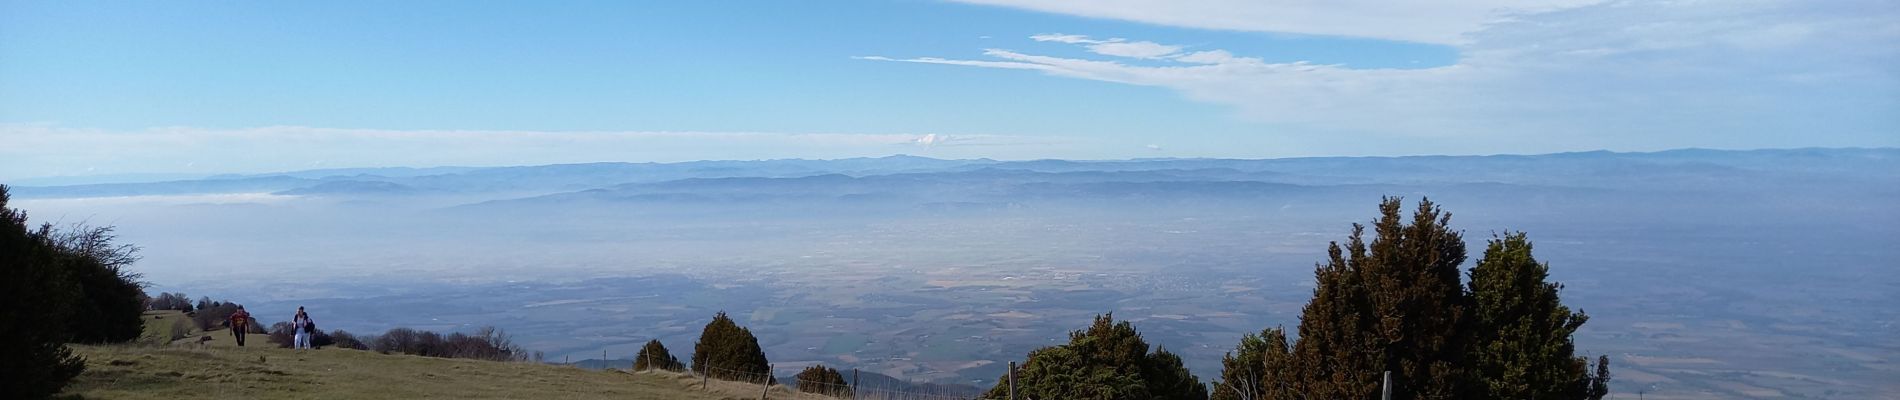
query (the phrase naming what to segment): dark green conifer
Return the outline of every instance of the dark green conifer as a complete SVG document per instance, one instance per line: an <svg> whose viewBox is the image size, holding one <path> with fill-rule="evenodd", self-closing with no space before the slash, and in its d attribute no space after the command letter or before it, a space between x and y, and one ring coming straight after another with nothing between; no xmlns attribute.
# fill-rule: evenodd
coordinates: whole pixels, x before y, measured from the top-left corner
<svg viewBox="0 0 1900 400"><path fill-rule="evenodd" d="M1041 348L1031 352L1016 376L1018 398L1079 399L1119 400L1124 399L1206 399L1206 387L1182 365L1180 358L1164 350L1149 353L1149 346L1131 324L1125 321L1117 322L1109 314L1096 317L1090 328L1071 332L1069 344ZM986 394L985 398L999 398L1007 396L1009 389L1006 375Z"/></svg>
<svg viewBox="0 0 1900 400"><path fill-rule="evenodd" d="M838 370L820 365L814 365L805 369L795 376L797 382L796 389L801 392L818 394L827 396L843 398L854 398L853 389L846 381L844 377Z"/></svg>
<svg viewBox="0 0 1900 400"><path fill-rule="evenodd" d="M1303 311L1299 340L1295 346L1300 384L1295 390L1310 398L1374 398L1379 392L1384 371L1392 372L1396 399L1466 399L1476 394L1475 375L1464 361L1471 327L1459 266L1467 258L1461 234L1446 227L1450 216L1428 200L1421 200L1407 223L1399 197L1382 200L1381 217L1372 224L1376 236L1369 244L1364 241L1364 226L1356 224L1343 250L1337 242L1329 245L1329 260L1316 268L1316 287L1313 299Z"/></svg>
<svg viewBox="0 0 1900 400"><path fill-rule="evenodd" d="M72 354L66 343L71 337L66 331L72 305L79 301L79 288L56 262L59 257L58 251L41 237L33 235L27 227L25 213L6 207L9 197L6 185L0 185L0 277L0 304L5 304L0 309L0 399L34 399L47 398L56 393L84 369L84 360Z"/></svg>
<svg viewBox="0 0 1900 400"><path fill-rule="evenodd" d="M776 381L771 375L770 365L755 336L747 329L736 324L725 312L721 311L705 327L699 340L696 344L692 358L694 371L720 379L742 381Z"/></svg>
<svg viewBox="0 0 1900 400"><path fill-rule="evenodd" d="M635 371L657 370L670 371L682 371L686 368L669 351L659 340L650 340L637 353L633 369Z"/></svg>
<svg viewBox="0 0 1900 400"><path fill-rule="evenodd" d="M1596 387L1588 358L1574 355L1573 335L1589 318L1581 311L1573 312L1562 304L1559 294L1562 284L1548 282L1549 265L1538 262L1532 255L1532 244L1523 232L1508 232L1490 240L1482 257L1470 272L1470 291L1474 304L1474 316L1478 325L1473 353L1476 367L1481 373L1487 397L1495 399L1579 399L1591 397ZM1607 359L1597 366L1607 377Z"/></svg>

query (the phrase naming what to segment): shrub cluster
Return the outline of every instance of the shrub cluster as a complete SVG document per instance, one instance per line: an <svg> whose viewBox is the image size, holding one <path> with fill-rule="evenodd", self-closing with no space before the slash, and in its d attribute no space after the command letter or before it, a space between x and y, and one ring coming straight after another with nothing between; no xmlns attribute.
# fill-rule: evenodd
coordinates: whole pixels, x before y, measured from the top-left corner
<svg viewBox="0 0 1900 400"><path fill-rule="evenodd" d="M196 312L192 316L193 321L201 331L209 331L215 328L229 326L230 317L241 307L239 303L211 301L208 297L199 301ZM247 333L267 333L268 331L256 321L255 317L250 317L247 326Z"/></svg>
<svg viewBox="0 0 1900 400"><path fill-rule="evenodd" d="M194 308L188 297L183 293L160 293L158 296L150 298L146 307L151 310L173 310L185 312L193 312Z"/></svg>
<svg viewBox="0 0 1900 400"><path fill-rule="evenodd" d="M846 381L843 376L838 370L821 365L814 365L805 369L795 376L796 382L796 389L801 392L818 394L826 396L842 398L854 398L854 390Z"/></svg>
<svg viewBox="0 0 1900 400"><path fill-rule="evenodd" d="M429 357L475 359L497 361L523 361L528 359L529 353L512 341L512 337L501 330L493 327L483 327L470 334L456 332L445 335L430 331L421 331L408 328L394 328L382 334L363 338L359 343L368 349L387 354L405 354ZM351 341L357 340L352 336Z"/></svg>

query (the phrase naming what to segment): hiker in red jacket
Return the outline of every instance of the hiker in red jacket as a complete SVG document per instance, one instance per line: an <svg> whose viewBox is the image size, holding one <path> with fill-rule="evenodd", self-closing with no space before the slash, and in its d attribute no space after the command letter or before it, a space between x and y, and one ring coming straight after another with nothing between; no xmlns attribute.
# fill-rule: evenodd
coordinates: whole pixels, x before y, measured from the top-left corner
<svg viewBox="0 0 1900 400"><path fill-rule="evenodd" d="M240 305L237 309L230 317L229 325L237 345L241 347L245 345L246 333L247 335L250 319L250 314Z"/></svg>

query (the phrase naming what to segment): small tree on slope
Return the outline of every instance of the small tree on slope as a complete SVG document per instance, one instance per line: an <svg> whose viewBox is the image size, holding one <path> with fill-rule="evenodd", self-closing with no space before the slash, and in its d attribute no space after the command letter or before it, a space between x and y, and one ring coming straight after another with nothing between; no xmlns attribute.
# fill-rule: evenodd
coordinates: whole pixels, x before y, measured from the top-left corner
<svg viewBox="0 0 1900 400"><path fill-rule="evenodd" d="M814 393L833 397L846 398L854 398L852 389L838 370L820 365L812 365L795 376L798 391L808 393Z"/></svg>
<svg viewBox="0 0 1900 400"><path fill-rule="evenodd" d="M1016 377L1018 398L1059 399L1131 400L1136 399L1201 400L1207 398L1206 387L1182 365L1180 358L1164 350L1149 353L1149 346L1131 324L1125 321L1117 322L1110 314L1097 316L1089 329L1070 332L1070 343L1033 350ZM988 398L1005 398L1009 389L1006 375L983 397Z"/></svg>
<svg viewBox="0 0 1900 400"><path fill-rule="evenodd" d="M692 368L696 371L718 379L749 381L776 381L771 375L769 363L756 338L748 329L738 325L721 310L705 327L699 340L696 344L692 358Z"/></svg>
<svg viewBox="0 0 1900 400"><path fill-rule="evenodd" d="M685 369L683 364L678 361L659 340L650 340L639 350L633 367L635 371L658 370L669 371L680 371Z"/></svg>

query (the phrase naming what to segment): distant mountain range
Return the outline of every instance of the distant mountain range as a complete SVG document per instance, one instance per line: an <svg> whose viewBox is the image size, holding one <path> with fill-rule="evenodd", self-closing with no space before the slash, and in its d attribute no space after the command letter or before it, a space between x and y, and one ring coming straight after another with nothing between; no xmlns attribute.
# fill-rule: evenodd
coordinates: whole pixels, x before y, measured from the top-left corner
<svg viewBox="0 0 1900 400"><path fill-rule="evenodd" d="M1890 183L1900 179L1900 149L1805 149L1737 151L1692 149L1644 153L1590 152L1531 155L1285 158L1279 159L1145 159L1105 161L1036 160L1030 161L948 160L911 156L822 160L701 161L676 163L599 163L504 167L458 167L327 169L251 175L226 175L171 181L16 187L13 194L22 198L52 198L259 193L325 198L455 197L467 204L539 204L585 202L857 202L900 201L913 204L1002 204L1026 200L1107 198L1240 199L1345 191L1390 192L1422 187L1501 192L1536 190L1643 190L1666 191L1741 188L1771 181L1798 189L1805 183Z"/></svg>

